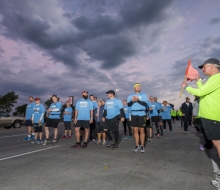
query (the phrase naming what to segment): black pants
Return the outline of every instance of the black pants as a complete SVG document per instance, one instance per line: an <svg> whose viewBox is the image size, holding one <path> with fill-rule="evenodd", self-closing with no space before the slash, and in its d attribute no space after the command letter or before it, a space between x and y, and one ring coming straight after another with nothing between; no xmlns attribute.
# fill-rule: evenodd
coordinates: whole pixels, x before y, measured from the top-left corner
<svg viewBox="0 0 220 190"><path fill-rule="evenodd" d="M159 127L159 123L158 125L159 120L159 116L153 116L151 117L152 123L153 121L156 127L157 133L158 134L160 134Z"/></svg>
<svg viewBox="0 0 220 190"><path fill-rule="evenodd" d="M184 125L184 131L188 131L188 126L189 116L185 116L183 117Z"/></svg>
<svg viewBox="0 0 220 190"><path fill-rule="evenodd" d="M205 142L204 147L208 149L212 149L213 147L212 141L207 139L207 137L205 133L204 128L203 126L200 118L196 118L198 119L195 119L195 123L197 124L200 129L200 130L203 135Z"/></svg>
<svg viewBox="0 0 220 190"><path fill-rule="evenodd" d="M168 123L170 131L172 131L171 119L164 119L162 120L163 122L163 126L165 130L166 128L166 121Z"/></svg>
<svg viewBox="0 0 220 190"><path fill-rule="evenodd" d="M181 124L181 127L183 127L184 123L183 119L185 118L183 116L179 116Z"/></svg>
<svg viewBox="0 0 220 190"><path fill-rule="evenodd" d="M90 124L90 139L91 141L94 137L93 136L93 132L96 128L96 122L94 117L93 119L93 123Z"/></svg>
<svg viewBox="0 0 220 190"><path fill-rule="evenodd" d="M124 129L124 135L127 135L127 128L128 126L129 136L132 136L131 127L130 128L130 123L129 119L125 119L123 123Z"/></svg>

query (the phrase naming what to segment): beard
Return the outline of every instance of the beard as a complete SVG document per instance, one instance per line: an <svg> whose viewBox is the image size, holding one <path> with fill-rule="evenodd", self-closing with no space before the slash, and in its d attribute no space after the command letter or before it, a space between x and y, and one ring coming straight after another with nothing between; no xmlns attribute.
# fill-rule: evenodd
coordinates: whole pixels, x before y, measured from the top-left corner
<svg viewBox="0 0 220 190"><path fill-rule="evenodd" d="M88 99L88 94L87 96L83 95L82 96L84 99Z"/></svg>

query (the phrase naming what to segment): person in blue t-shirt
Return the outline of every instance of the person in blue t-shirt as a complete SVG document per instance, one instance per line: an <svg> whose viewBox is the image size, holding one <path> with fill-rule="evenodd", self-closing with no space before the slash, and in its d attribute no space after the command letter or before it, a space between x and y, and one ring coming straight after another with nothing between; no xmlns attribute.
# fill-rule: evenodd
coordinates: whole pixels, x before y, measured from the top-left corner
<svg viewBox="0 0 220 190"><path fill-rule="evenodd" d="M129 141L132 137L132 133L129 119L130 117L130 110L128 106L127 105L127 100L123 100L123 107L125 115L125 119L123 123L124 129L124 134L122 138L123 139L129 139ZM129 134L127 137L127 128L128 127Z"/></svg>
<svg viewBox="0 0 220 190"><path fill-rule="evenodd" d="M87 146L87 144L89 133L90 124L93 122L93 103L88 98L88 92L86 91L82 91L81 96L82 94L82 99L78 100L76 104L75 111L75 116L74 120L75 126L76 140L76 144L70 147L75 148L86 148ZM85 129L84 139L84 143L81 147L80 136L80 127Z"/></svg>
<svg viewBox="0 0 220 190"><path fill-rule="evenodd" d="M97 140L96 144L100 144L105 145L106 143L106 135L104 131L104 122L103 124L102 118L104 110L104 105L102 103L102 99L98 99L97 101L98 105L98 107L97 111L95 115L96 122L97 134ZM101 140L102 137L102 142Z"/></svg>
<svg viewBox="0 0 220 190"><path fill-rule="evenodd" d="M39 102L41 101L39 97L35 98L34 113L33 111L32 118L32 124L34 125L35 131L35 139L31 141L31 144L41 144L43 142L42 139L42 135L43 129L42 131L42 126L44 122L44 116L45 110L44 106ZM38 138L38 134L39 136L39 141Z"/></svg>
<svg viewBox="0 0 220 190"><path fill-rule="evenodd" d="M107 147L109 147L114 146L111 148L116 149L118 148L119 130L119 120L121 120L123 122L125 118L125 115L122 103L119 99L115 98L115 92L112 90L110 90L107 92L106 93L109 99L106 102L104 108L103 118L102 119L104 123L104 130L107 136L109 141L106 146ZM112 140L112 137L110 131L113 133L114 133L115 139L115 141Z"/></svg>
<svg viewBox="0 0 220 190"><path fill-rule="evenodd" d="M139 83L135 83L134 85L134 89L135 93L128 96L127 102L130 109L131 115L131 121L130 123L133 128L134 132L135 141L136 145L134 150L132 151L137 152L140 148L142 154L143 153L145 152L144 146L145 142L145 137L146 117L146 113L147 107L148 105L149 109L152 109L150 104L147 98L147 95L143 93L141 93L141 86ZM139 137L139 133L140 131L140 135Z"/></svg>
<svg viewBox="0 0 220 190"><path fill-rule="evenodd" d="M161 127L161 133L160 135L159 124L159 114L161 107L157 102L154 102L154 97L152 96L149 97L149 99L152 107L152 111L151 109L150 114L152 122L154 122L154 123L156 127L157 132L156 134L158 137L159 139L161 134L162 135L163 135L163 131Z"/></svg>
<svg viewBox="0 0 220 190"><path fill-rule="evenodd" d="M34 134L35 136L32 122L32 115L34 111L33 108L35 104L34 101L34 97L32 96L31 95L28 99L29 103L27 104L25 116L24 121L25 119L25 125L27 128L28 129L28 133L27 137L26 137L22 140L27 141L31 141L29 140L34 139Z"/></svg>
<svg viewBox="0 0 220 190"><path fill-rule="evenodd" d="M170 131L170 134L172 134L172 130L171 117L171 110L173 109L174 105L170 103L169 102L169 105L167 101L163 101L163 105L161 109L162 118L164 130L164 134L166 134L166 122L168 123Z"/></svg>
<svg viewBox="0 0 220 190"><path fill-rule="evenodd" d="M71 128L72 116L73 111L70 105L71 105L69 101L67 101L66 104L66 106L63 113L63 117L64 125L65 129L64 134L62 137L63 138L67 138L65 139L71 138L72 132Z"/></svg>
<svg viewBox="0 0 220 190"><path fill-rule="evenodd" d="M161 111L160 111L162 107L162 103L158 102L158 101L157 97L154 97L154 102L157 102L159 106L158 105L159 111L158 109L159 115L159 120L158 124L160 128L161 132L161 135L163 135L163 127L162 118Z"/></svg>
<svg viewBox="0 0 220 190"><path fill-rule="evenodd" d="M96 100L95 99L94 95L91 94L90 97L91 102L92 100L93 106L93 121L90 125L90 142L91 140L95 141L96 137L95 139L95 135L97 134L93 133L96 127L95 118L95 114L97 111L98 105Z"/></svg>
<svg viewBox="0 0 220 190"><path fill-rule="evenodd" d="M52 94L52 99L53 103L52 103L47 111L49 115L49 116L46 121L45 132L46 139L44 140L43 145L48 145L46 144L51 143L51 140L49 138L49 127L54 128L54 138L52 142L53 144L57 142L58 130L58 126L60 119L62 105L59 101L59 100L58 96L54 94L53 96Z"/></svg>

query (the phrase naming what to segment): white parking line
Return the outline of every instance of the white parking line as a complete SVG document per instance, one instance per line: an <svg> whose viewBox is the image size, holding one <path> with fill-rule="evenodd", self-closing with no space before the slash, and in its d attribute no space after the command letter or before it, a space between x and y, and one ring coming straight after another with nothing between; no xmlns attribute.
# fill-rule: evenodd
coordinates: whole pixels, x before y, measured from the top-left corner
<svg viewBox="0 0 220 190"><path fill-rule="evenodd" d="M55 146L46 148L33 151L25 153L12 156L4 158L1 158L0 161L1 161L13 158L22 156L34 153L46 150L54 148L61 146L62 145L59 145Z"/></svg>
<svg viewBox="0 0 220 190"><path fill-rule="evenodd" d="M16 135L6 136L0 137L1 138L7 138L17 136L23 136L28 134L18 134L20 135Z"/></svg>

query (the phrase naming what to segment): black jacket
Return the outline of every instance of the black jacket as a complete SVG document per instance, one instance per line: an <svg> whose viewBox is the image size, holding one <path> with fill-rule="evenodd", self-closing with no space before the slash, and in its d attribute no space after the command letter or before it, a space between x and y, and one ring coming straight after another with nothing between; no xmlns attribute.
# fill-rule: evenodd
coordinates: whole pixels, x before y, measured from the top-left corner
<svg viewBox="0 0 220 190"><path fill-rule="evenodd" d="M184 115L185 113L186 118L187 116L191 116L192 115L192 111L193 107L191 102L189 102L189 106L184 102L181 107L181 110Z"/></svg>

